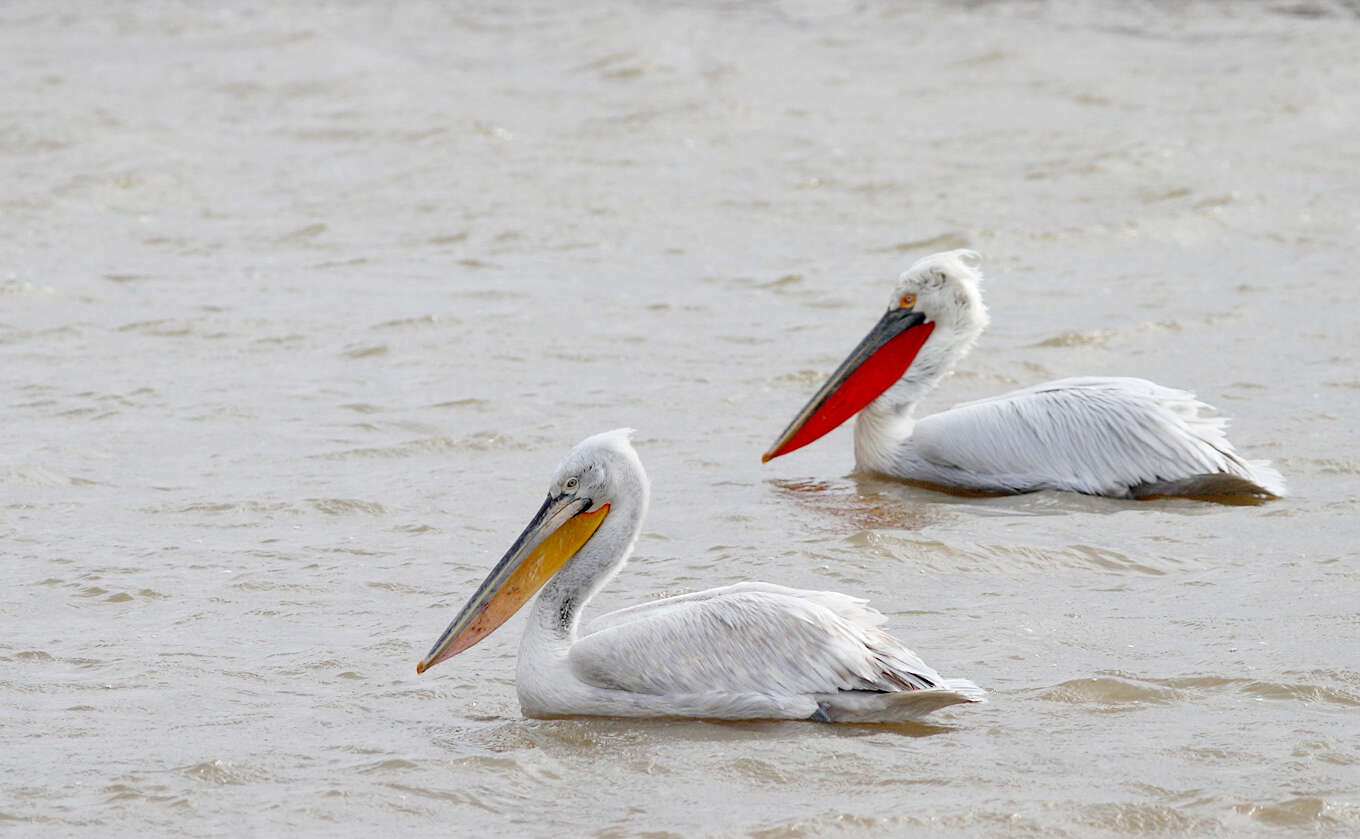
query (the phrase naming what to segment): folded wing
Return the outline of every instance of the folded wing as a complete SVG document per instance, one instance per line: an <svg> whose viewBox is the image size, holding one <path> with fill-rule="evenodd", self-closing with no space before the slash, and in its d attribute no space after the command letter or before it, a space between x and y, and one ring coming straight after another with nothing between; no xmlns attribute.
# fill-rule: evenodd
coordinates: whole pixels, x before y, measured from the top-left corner
<svg viewBox="0 0 1360 839"><path fill-rule="evenodd" d="M603 616L571 648L569 663L578 678L597 687L658 695L722 692L774 695L810 695L852 691L892 692L937 687L945 681L913 652L877 627L885 619L861 600L835 593L807 591L760 583L745 583L644 604Z"/></svg>
<svg viewBox="0 0 1360 839"><path fill-rule="evenodd" d="M1010 489L1060 488L1105 495L1141 495L1161 492L1285 494L1283 478L1265 462L1243 460L1224 435L1227 419L1201 415L1209 407L1190 394L1137 378L1071 378L963 404L918 421L911 437L920 456L939 466L994 477Z"/></svg>

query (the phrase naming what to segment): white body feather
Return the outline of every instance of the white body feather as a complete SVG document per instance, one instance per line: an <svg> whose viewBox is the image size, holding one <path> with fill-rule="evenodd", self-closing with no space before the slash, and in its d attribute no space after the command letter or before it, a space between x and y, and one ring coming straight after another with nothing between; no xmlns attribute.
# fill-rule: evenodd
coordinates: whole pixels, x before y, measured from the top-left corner
<svg viewBox="0 0 1360 839"><path fill-rule="evenodd" d="M797 590L765 583L749 582L661 600L603 615L573 640L530 629L522 641L517 687L523 712L530 717L581 715L705 717L727 719L810 719L820 714L833 721L883 722L912 720L946 705L982 700L984 693L967 680L945 680L914 653L877 626L885 619L861 601L837 593Z"/></svg>
<svg viewBox="0 0 1360 839"><path fill-rule="evenodd" d="M1266 461L1245 461L1224 435L1228 420L1203 414L1210 408L1189 393L1135 378L1068 378L964 404L919 420L912 418L915 405L970 349L988 323L973 252L957 251L924 258L901 275L893 300L908 292L918 295L916 307L935 323L935 329L902 379L858 413L854 430L857 468L934 484L991 492L1010 493L1052 489L1119 497L1171 494L1286 494L1285 481Z"/></svg>

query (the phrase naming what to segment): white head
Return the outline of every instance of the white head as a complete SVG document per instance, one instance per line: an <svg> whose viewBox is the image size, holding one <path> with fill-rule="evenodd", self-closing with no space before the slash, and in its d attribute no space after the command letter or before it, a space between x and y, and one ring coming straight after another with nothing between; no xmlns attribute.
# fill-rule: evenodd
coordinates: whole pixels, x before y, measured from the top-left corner
<svg viewBox="0 0 1360 839"><path fill-rule="evenodd" d="M588 511L603 505L616 503L620 498L635 498L639 489L645 498L649 483L638 454L630 443L635 429L621 428L590 436L576 445L559 463L549 484L548 495L589 500L590 504L583 509Z"/></svg>
<svg viewBox="0 0 1360 839"><path fill-rule="evenodd" d="M619 429L589 437L570 450L555 470L542 506L418 666L418 673L474 645L505 622L544 585L568 587L578 599L563 617L566 631L574 627L575 609L622 565L637 538L648 502L649 484L640 460L630 441L631 429Z"/></svg>
<svg viewBox="0 0 1360 839"><path fill-rule="evenodd" d="M863 409L882 416L909 421L912 406L970 350L989 321L980 293L979 254L966 249L934 254L917 261L899 276L886 313L809 401L762 458L767 461L813 442Z"/></svg>
<svg viewBox="0 0 1360 839"><path fill-rule="evenodd" d="M948 343L967 342L959 356L966 353L989 323L989 317L982 299L980 287L983 277L979 266L981 258L976 251L962 249L933 254L916 261L899 276L889 303L890 308L898 308L906 303L935 324L936 338L942 329L954 333L959 337Z"/></svg>

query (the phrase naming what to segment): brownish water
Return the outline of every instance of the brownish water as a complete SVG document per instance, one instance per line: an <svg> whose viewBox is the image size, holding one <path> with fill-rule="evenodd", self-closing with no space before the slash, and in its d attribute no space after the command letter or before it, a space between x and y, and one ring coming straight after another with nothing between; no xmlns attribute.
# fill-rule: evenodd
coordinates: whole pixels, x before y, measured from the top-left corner
<svg viewBox="0 0 1360 839"><path fill-rule="evenodd" d="M0 830L18 834L691 836L1245 834L1360 831L1360 614L1355 250L1360 234L1360 23L1353 5L1320 3L595 4L585 7L344 2L321 5L12 3L0 7L5 80L0 118L0 553L8 582L0 596ZM600 598L599 608L750 578L868 595L927 661L988 688L992 701L909 728L521 719L512 684L520 621L421 678L413 665L534 510L556 459L587 433L632 424L655 487L637 558ZM1295 494L1262 507L1053 495L966 499L848 474L849 430L762 468L758 455L878 314L895 274L919 254L958 245L984 251L993 328L929 408L1070 374L1134 374L1195 391L1236 418L1231 436L1249 456L1274 459Z"/></svg>

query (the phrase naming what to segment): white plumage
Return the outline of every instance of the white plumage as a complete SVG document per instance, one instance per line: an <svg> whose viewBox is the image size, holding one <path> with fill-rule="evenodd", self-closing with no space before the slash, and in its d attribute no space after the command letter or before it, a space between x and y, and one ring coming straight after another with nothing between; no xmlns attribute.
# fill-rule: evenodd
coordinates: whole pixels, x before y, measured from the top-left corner
<svg viewBox="0 0 1360 839"><path fill-rule="evenodd" d="M890 722L913 720L947 705L983 701L983 692L967 679L945 679L881 627L886 619L862 600L832 592L800 590L754 581L658 600L601 615L579 631L581 609L627 559L645 518L649 489L642 465L624 433L612 432L581 442L558 467L546 505L583 503L588 510L610 507L598 529L546 584L534 604L520 648L516 682L522 711L532 717L588 715L738 719L812 719L821 721ZM461 613L425 660L436 663L466 622ZM534 537L528 530L508 557L531 550ZM553 492L575 480L566 500L556 501ZM476 595L464 614L478 604Z"/></svg>
<svg viewBox="0 0 1360 839"><path fill-rule="evenodd" d="M945 484L999 492L1057 489L1109 496L1270 494L1282 497L1286 490L1282 476L1265 462L1242 460L1224 434L1227 418L1203 416L1208 407L1188 392L1170 389L1142 379L1085 377L1064 379L961 405L919 420L911 437L898 448L893 472Z"/></svg>
<svg viewBox="0 0 1360 839"><path fill-rule="evenodd" d="M983 693L967 680L945 680L902 643L879 628L886 618L860 600L839 593L799 590L766 583L746 582L624 609L598 618L570 647L565 662L573 677L596 691L628 693L628 714L748 718L826 718L837 721L910 720L939 707L982 698ZM622 713L616 697L598 692L572 713Z"/></svg>
<svg viewBox="0 0 1360 839"><path fill-rule="evenodd" d="M966 355L990 321L981 296L977 253L953 251L923 258L903 273L894 289L889 312L870 335L887 352L885 338L920 329L926 336L898 379L876 385L856 417L854 445L858 469L942 486L1005 493L1053 489L1120 497L1159 495L1285 495L1284 478L1266 462L1243 459L1224 435L1227 419L1204 414L1210 408L1189 393L1136 378L1068 378L972 402L918 420L913 416L917 403ZM823 432L794 437L854 374L856 366L847 362L824 386L765 457L777 456L807 443ZM861 345L850 361L861 363L870 358Z"/></svg>

